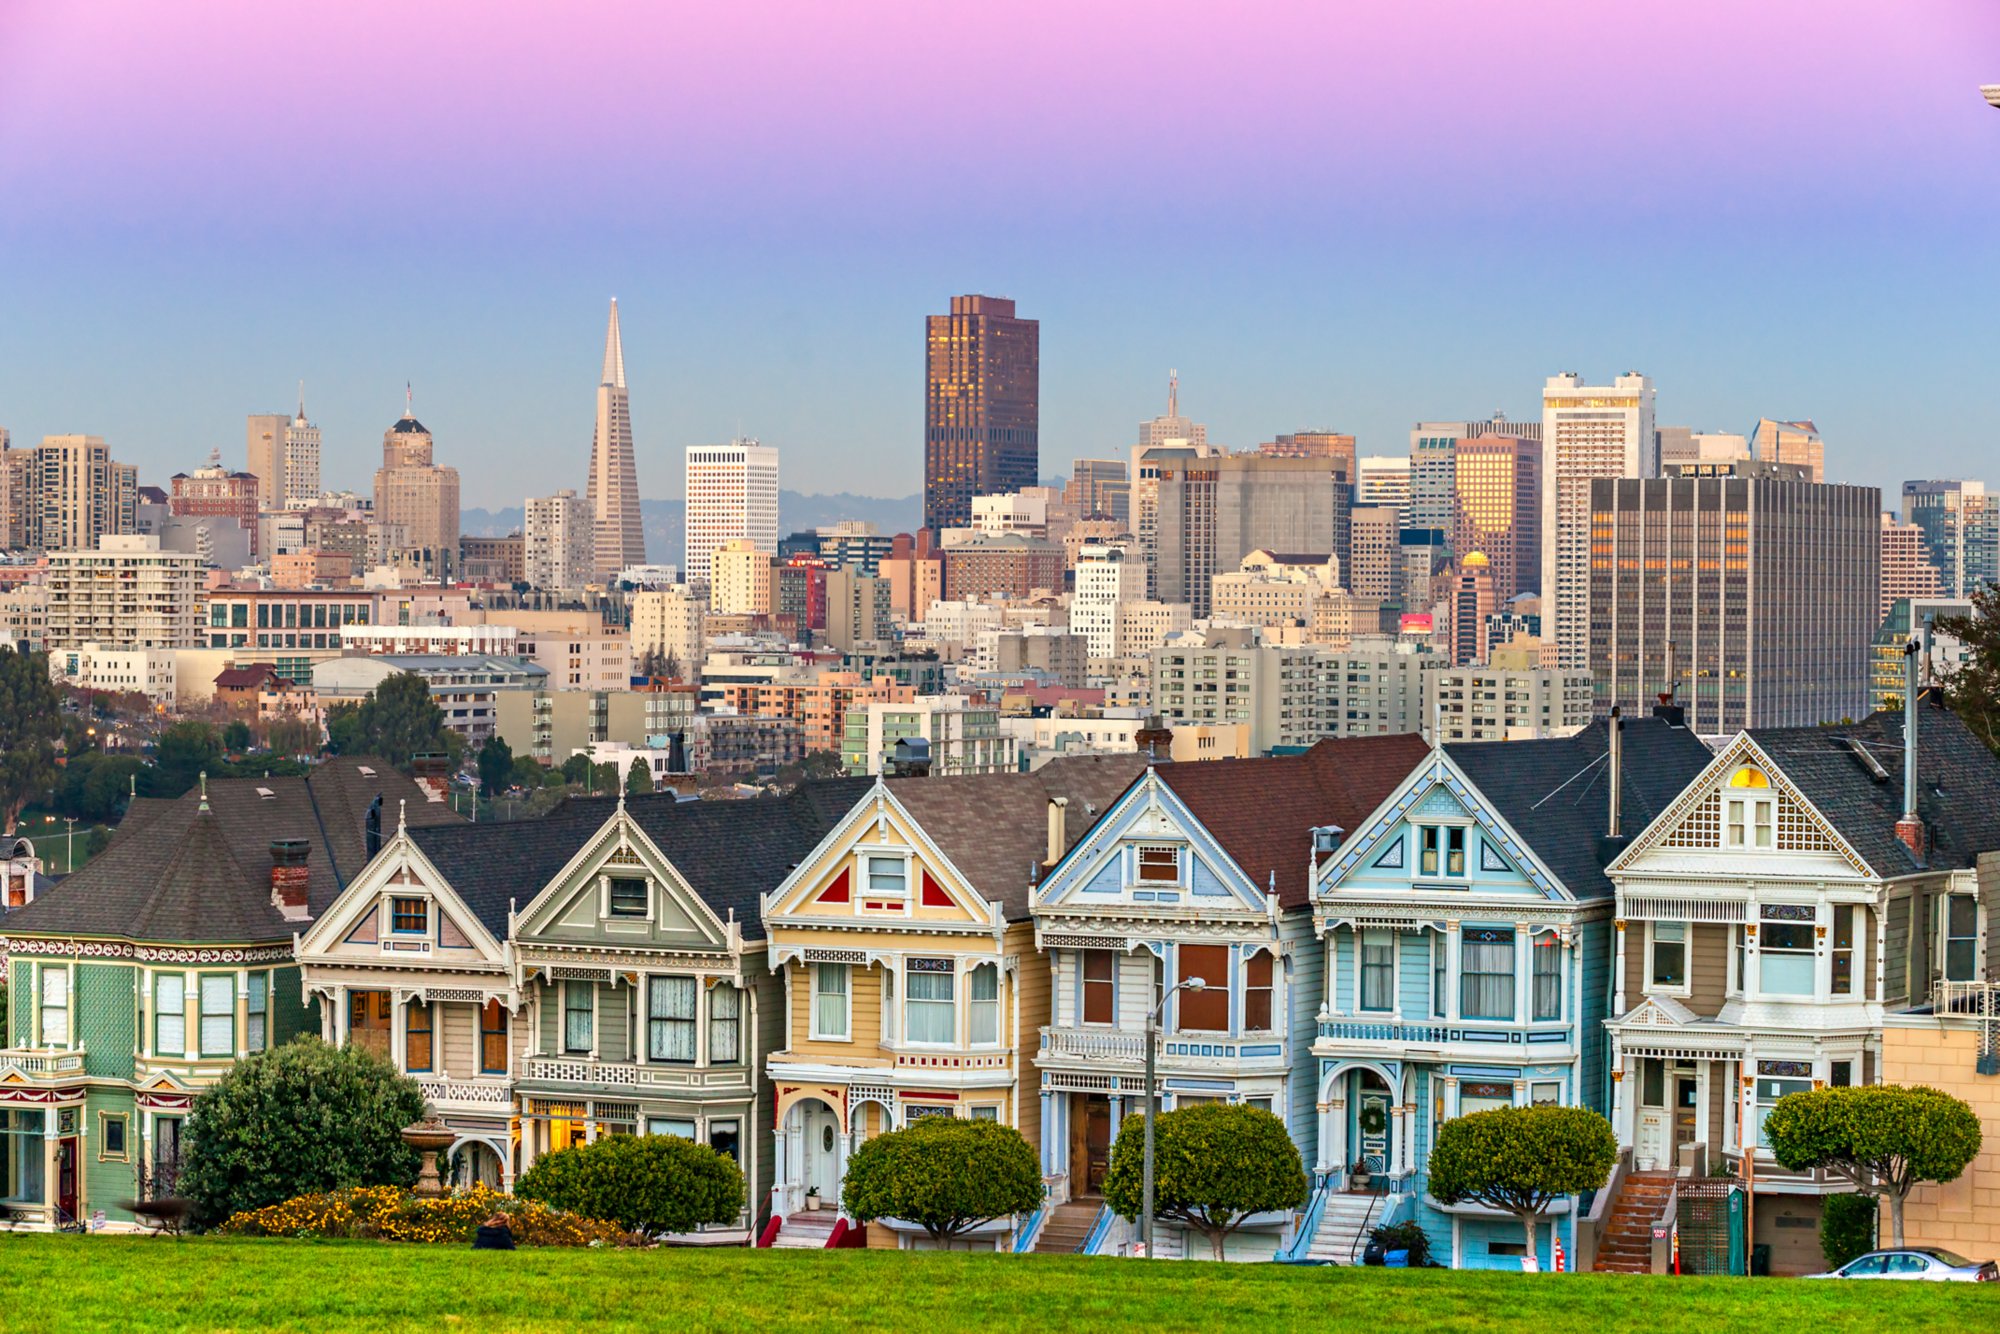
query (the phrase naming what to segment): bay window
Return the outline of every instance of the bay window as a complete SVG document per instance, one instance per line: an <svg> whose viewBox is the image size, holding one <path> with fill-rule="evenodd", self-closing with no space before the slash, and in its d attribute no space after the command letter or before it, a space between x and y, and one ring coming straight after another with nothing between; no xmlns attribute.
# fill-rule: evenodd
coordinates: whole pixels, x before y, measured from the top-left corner
<svg viewBox="0 0 2000 1334"><path fill-rule="evenodd" d="M1760 1062L1758 1064L1760 1072L1755 1082L1754 1131L1756 1147L1768 1148L1769 1144L1764 1128L1769 1112L1779 1099L1789 1094L1810 1091L1813 1085L1809 1071L1802 1062ZM1798 1067L1796 1071L1788 1071L1789 1077L1768 1077L1762 1072L1770 1067Z"/></svg>
<svg viewBox="0 0 2000 1334"><path fill-rule="evenodd" d="M646 1134L654 1136L674 1136L694 1142L696 1137L696 1124L693 1119L652 1117L646 1121Z"/></svg>
<svg viewBox="0 0 2000 1334"><path fill-rule="evenodd" d="M1512 1020L1515 1016L1515 957L1514 930L1504 928L1468 928L1462 931L1461 968L1461 1015L1469 1019Z"/></svg>
<svg viewBox="0 0 2000 1334"><path fill-rule="evenodd" d="M564 986L564 1049L567 1053L588 1054L594 1046L594 1012L595 1004L594 983L566 982Z"/></svg>
<svg viewBox="0 0 2000 1334"><path fill-rule="evenodd" d="M1367 929L1359 932L1359 949L1360 953L1358 1006L1361 1011L1387 1012L1394 1009L1395 941L1393 932L1379 929Z"/></svg>
<svg viewBox="0 0 2000 1334"><path fill-rule="evenodd" d="M692 976L655 977L648 979L648 1061L692 1064L696 1058L696 1011L698 996L698 981Z"/></svg>
<svg viewBox="0 0 2000 1334"><path fill-rule="evenodd" d="M1833 907L1833 922L1831 948L1831 992L1837 996L1853 995L1854 991L1854 969L1856 909L1849 904Z"/></svg>
<svg viewBox="0 0 2000 1334"><path fill-rule="evenodd" d="M813 965L813 997L811 1034L812 1038L845 1040L849 1037L849 965L841 963L818 963Z"/></svg>
<svg viewBox="0 0 2000 1334"><path fill-rule="evenodd" d="M245 1047L251 1053L265 1050L269 1044L269 1011L270 977L261 971L248 974L247 983Z"/></svg>
<svg viewBox="0 0 2000 1334"><path fill-rule="evenodd" d="M709 993L709 1020L708 1059L711 1064L735 1063L741 1059L740 1035L742 991L728 984L717 984Z"/></svg>
<svg viewBox="0 0 2000 1334"><path fill-rule="evenodd" d="M202 1055L234 1055L234 1031L235 979L233 975L203 975L199 980L199 1046Z"/></svg>
<svg viewBox="0 0 2000 1334"><path fill-rule="evenodd" d="M1000 1040L1000 1012L998 970L997 964L987 963L976 966L970 971L968 988L969 1010L969 1042L975 1045L997 1045Z"/></svg>
<svg viewBox="0 0 2000 1334"><path fill-rule="evenodd" d="M1115 1023L1115 983L1117 956L1114 951L1106 949L1083 949L1080 964L1083 1024L1108 1025Z"/></svg>
<svg viewBox="0 0 2000 1334"><path fill-rule="evenodd" d="M1758 925L1759 969L1759 989L1763 994L1810 996L1814 989L1814 925L1809 921L1781 921L1765 920Z"/></svg>
<svg viewBox="0 0 2000 1334"><path fill-rule="evenodd" d="M44 1136L46 1111L0 1104L0 1199L11 1203L44 1204L45 1160Z"/></svg>
<svg viewBox="0 0 2000 1334"><path fill-rule="evenodd" d="M1459 1114L1464 1115L1513 1106L1514 1090L1512 1083L1492 1081L1464 1081L1459 1086Z"/></svg>
<svg viewBox="0 0 2000 1334"><path fill-rule="evenodd" d="M1538 1021L1560 1020L1562 1016L1562 949L1559 935L1554 932L1543 932L1532 937L1531 962L1531 1018Z"/></svg>
<svg viewBox="0 0 2000 1334"><path fill-rule="evenodd" d="M740 1132L738 1120L714 1120L709 1123L708 1141L710 1149L734 1161L740 1161Z"/></svg>
<svg viewBox="0 0 2000 1334"><path fill-rule="evenodd" d="M912 1043L950 1046L956 1039L955 977L953 961L947 959L910 959L906 967L905 1023L907 1040Z"/></svg>
<svg viewBox="0 0 2000 1334"><path fill-rule="evenodd" d="M154 981L154 1053L160 1055L181 1056L186 1051L185 977L180 974L157 974Z"/></svg>

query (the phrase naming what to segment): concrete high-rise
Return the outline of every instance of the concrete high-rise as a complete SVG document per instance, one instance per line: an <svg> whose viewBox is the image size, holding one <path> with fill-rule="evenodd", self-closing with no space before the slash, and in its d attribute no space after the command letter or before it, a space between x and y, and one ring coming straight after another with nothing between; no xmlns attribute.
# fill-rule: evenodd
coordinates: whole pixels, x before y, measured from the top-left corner
<svg viewBox="0 0 2000 1334"><path fill-rule="evenodd" d="M1247 454L1196 456L1189 450L1152 450L1143 462L1157 471L1157 513L1154 521L1153 596L1164 602L1188 602L1197 620L1210 614L1213 576L1236 568L1254 550L1340 556L1343 537L1351 543L1351 489L1338 459L1292 458Z"/></svg>
<svg viewBox="0 0 2000 1334"><path fill-rule="evenodd" d="M1989 493L1983 480L1910 480L1902 485L1902 513L1904 522L1916 525L1922 531L1925 549L1948 597L1968 598L1994 580L2000 580L2000 503L2000 497Z"/></svg>
<svg viewBox="0 0 2000 1334"><path fill-rule="evenodd" d="M565 488L548 497L530 497L525 500L523 527L523 577L531 588L559 592L578 592L593 580L596 527L589 503L578 497L574 489Z"/></svg>
<svg viewBox="0 0 2000 1334"><path fill-rule="evenodd" d="M1659 473L1659 442L1654 424L1654 385L1648 376L1628 371L1608 386L1587 386L1575 372L1548 377L1543 390L1541 532L1541 570L1544 643L1548 646L1546 665L1575 669L1590 665L1591 530L1592 482L1601 478L1649 478Z"/></svg>
<svg viewBox="0 0 2000 1334"><path fill-rule="evenodd" d="M18 542L23 548L50 551L94 548L101 536L131 533L135 526L138 489L136 466L115 462L102 438L85 435L48 435L34 450L8 451L9 526L18 529Z"/></svg>
<svg viewBox="0 0 2000 1334"><path fill-rule="evenodd" d="M926 318L926 377L924 493L924 525L934 532L970 525L972 497L1014 491L1037 483L1039 474L1039 323L1016 317L1014 300L967 294L951 298L949 313Z"/></svg>
<svg viewBox="0 0 2000 1334"><path fill-rule="evenodd" d="M1180 414L1178 408L1178 371L1170 371L1168 390L1168 406L1165 414L1140 423L1137 450L1163 446L1182 446L1207 447L1206 426Z"/></svg>
<svg viewBox="0 0 2000 1334"><path fill-rule="evenodd" d="M1453 507L1450 546L1461 562L1476 551L1486 556L1496 604L1504 604L1520 593L1541 590L1541 478L1542 446L1537 440L1487 433L1458 441L1454 453Z"/></svg>
<svg viewBox="0 0 2000 1334"><path fill-rule="evenodd" d="M384 433L382 466L374 475L374 523L384 536L380 556L388 563L416 570L426 577L444 579L456 572L460 533L460 479L456 468L436 466L433 457L434 443L431 433L413 416L406 402L406 412Z"/></svg>
<svg viewBox="0 0 2000 1334"><path fill-rule="evenodd" d="M1824 482L1824 445L1815 425L1811 420L1785 421L1763 418L1756 425L1750 438L1751 457L1762 462L1798 465L1807 468L1810 481Z"/></svg>
<svg viewBox="0 0 2000 1334"><path fill-rule="evenodd" d="M645 564L645 546L618 309L615 297L610 304L602 378L596 394L596 418L586 500L594 516L593 571L597 582L610 583L624 568Z"/></svg>
<svg viewBox="0 0 2000 1334"><path fill-rule="evenodd" d="M1122 543L1088 544L1080 548L1075 567L1073 592L1069 612L1069 625L1072 632L1085 637L1091 659L1108 659L1116 655L1119 606L1145 600L1145 569L1139 558Z"/></svg>
<svg viewBox="0 0 2000 1334"><path fill-rule="evenodd" d="M1409 506L1412 498L1412 460L1405 456L1361 456L1357 462L1356 506L1392 506L1400 509Z"/></svg>
<svg viewBox="0 0 2000 1334"><path fill-rule="evenodd" d="M282 413L249 414L246 421L246 470L258 478L257 498L259 510L284 509L286 501L286 435L291 419Z"/></svg>
<svg viewBox="0 0 2000 1334"><path fill-rule="evenodd" d="M747 539L756 549L775 555L778 549L779 450L750 439L738 439L725 446L689 446L685 455L685 578L688 583L706 587L710 584L713 553L732 540Z"/></svg>
<svg viewBox="0 0 2000 1334"><path fill-rule="evenodd" d="M294 417L285 426L283 451L283 493L279 506L298 507L316 502L321 495L321 432L318 426L307 419L304 411L303 388L301 383L298 409ZM260 499L262 479L260 475Z"/></svg>
<svg viewBox="0 0 2000 1334"><path fill-rule="evenodd" d="M1678 465L1678 475L1661 478L1596 478L1590 483L1590 665L1599 714L1612 705L1638 710L1669 690L1688 711L1688 725L1701 735L1726 735L1747 727L1810 726L1865 714L1869 705L1869 646L1879 619L1879 491L1874 488L1811 483L1807 466L1752 462Z"/></svg>
<svg viewBox="0 0 2000 1334"><path fill-rule="evenodd" d="M1880 613L1886 618L1897 599L1933 599L1943 596L1942 583L1925 547L1923 529L1916 524L1899 522L1894 514L1885 511L1881 516L1881 572Z"/></svg>
<svg viewBox="0 0 2000 1334"><path fill-rule="evenodd" d="M1105 516L1122 523L1130 523L1130 487L1128 463L1121 459L1078 459L1073 462L1071 476L1065 490L1065 500L1075 507L1080 518Z"/></svg>

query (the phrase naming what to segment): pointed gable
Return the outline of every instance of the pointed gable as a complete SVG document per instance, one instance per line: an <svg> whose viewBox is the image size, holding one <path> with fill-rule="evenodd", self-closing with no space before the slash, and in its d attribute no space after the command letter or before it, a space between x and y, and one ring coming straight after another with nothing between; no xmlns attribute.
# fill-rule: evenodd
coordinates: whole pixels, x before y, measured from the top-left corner
<svg viewBox="0 0 2000 1334"><path fill-rule="evenodd" d="M1252 884L1162 778L1162 769L1149 767L1071 848L1036 889L1034 897L1037 911L1113 910L1119 904L1188 904L1200 899L1208 912L1231 907L1260 914L1266 912L1266 888Z"/></svg>

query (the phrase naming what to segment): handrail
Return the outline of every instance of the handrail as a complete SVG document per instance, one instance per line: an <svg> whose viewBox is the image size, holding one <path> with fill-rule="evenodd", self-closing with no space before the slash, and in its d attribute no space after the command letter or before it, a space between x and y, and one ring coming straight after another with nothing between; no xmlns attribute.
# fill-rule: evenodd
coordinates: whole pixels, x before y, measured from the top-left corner
<svg viewBox="0 0 2000 1334"><path fill-rule="evenodd" d="M1026 1223L1017 1228L1013 1253L1022 1254L1032 1251L1037 1240L1049 1208L1045 1192L1044 1202L1036 1207L1028 1216Z"/></svg>
<svg viewBox="0 0 2000 1334"><path fill-rule="evenodd" d="M1355 1255L1357 1250L1365 1250L1365 1243L1371 1231L1371 1223L1379 1203L1387 1196L1371 1194L1368 1208L1364 1215L1362 1222L1350 1247L1348 1262L1350 1266L1356 1264Z"/></svg>
<svg viewBox="0 0 2000 1334"><path fill-rule="evenodd" d="M1097 1217L1090 1232L1076 1252L1085 1255L1094 1255L1111 1225L1113 1213L1108 1203L1101 1206Z"/></svg>
<svg viewBox="0 0 2000 1334"><path fill-rule="evenodd" d="M1310 1197L1290 1246L1276 1258L1282 1260L1297 1260L1309 1253L1332 1191L1333 1174L1324 1174Z"/></svg>

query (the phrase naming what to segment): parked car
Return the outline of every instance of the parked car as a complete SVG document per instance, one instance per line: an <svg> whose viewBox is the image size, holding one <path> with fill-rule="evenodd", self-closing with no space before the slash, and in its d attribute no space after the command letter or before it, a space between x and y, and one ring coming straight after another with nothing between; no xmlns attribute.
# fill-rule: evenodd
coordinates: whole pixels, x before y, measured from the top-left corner
<svg viewBox="0 0 2000 1334"><path fill-rule="evenodd" d="M1980 1282L2000 1280L2000 1266L1993 1261L1978 1262L1944 1249L1932 1247L1907 1247L1867 1252L1834 1271L1807 1276L1814 1278L1874 1279Z"/></svg>

